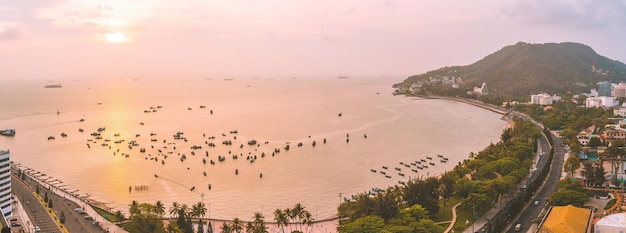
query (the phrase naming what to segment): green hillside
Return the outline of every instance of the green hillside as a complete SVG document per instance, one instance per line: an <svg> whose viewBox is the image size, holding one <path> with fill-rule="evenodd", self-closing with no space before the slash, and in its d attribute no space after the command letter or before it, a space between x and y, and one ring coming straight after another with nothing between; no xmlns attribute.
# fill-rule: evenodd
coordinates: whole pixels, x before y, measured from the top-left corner
<svg viewBox="0 0 626 233"><path fill-rule="evenodd" d="M467 91L479 86L484 82L488 85L489 95L495 96L514 97L526 96L540 92L546 92L551 94L558 93L587 91L601 81L620 82L626 81L626 65L618 61L607 58L598 54L591 47L577 43L561 43L531 44L520 42L514 45L507 46L468 66L460 66L446 67L423 74L411 76L401 83L394 85L401 93L407 91L409 86L432 80L440 79L444 77L454 77L459 89L453 89L450 83L440 85L437 90L454 90L458 93Z"/></svg>

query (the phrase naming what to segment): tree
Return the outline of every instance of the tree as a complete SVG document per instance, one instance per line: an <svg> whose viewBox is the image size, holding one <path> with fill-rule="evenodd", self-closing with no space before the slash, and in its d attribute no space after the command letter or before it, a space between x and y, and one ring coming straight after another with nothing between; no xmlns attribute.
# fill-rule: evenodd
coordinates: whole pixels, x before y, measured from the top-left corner
<svg viewBox="0 0 626 233"><path fill-rule="evenodd" d="M582 150L582 149L577 139L575 138L574 138L572 143L569 144L569 150L571 151L571 155L574 156L578 156Z"/></svg>
<svg viewBox="0 0 626 233"><path fill-rule="evenodd" d="M231 233L234 231L231 229L231 225L226 223L225 221L221 227L220 226L221 231L219 232L224 233Z"/></svg>
<svg viewBox="0 0 626 233"><path fill-rule="evenodd" d="M284 233L284 228L287 224L287 217L284 211L280 209L276 209L274 212L274 220L279 228L281 228L282 232Z"/></svg>
<svg viewBox="0 0 626 233"><path fill-rule="evenodd" d="M199 232L197 233L203 233L205 232L204 227L204 223L203 225L202 219L199 219L197 231Z"/></svg>
<svg viewBox="0 0 626 233"><path fill-rule="evenodd" d="M586 193L580 192L574 190L566 189L560 189L550 197L549 201L550 205L563 206L571 204L578 207L582 207L589 197Z"/></svg>
<svg viewBox="0 0 626 233"><path fill-rule="evenodd" d="M192 206L192 210L191 210L194 217L201 218L205 216L207 211L207 209L204 203L202 202L198 202Z"/></svg>
<svg viewBox="0 0 626 233"><path fill-rule="evenodd" d="M164 204L160 201L158 199L154 205L155 209L155 213L160 217L158 218L163 218L163 216L165 212L165 208Z"/></svg>
<svg viewBox="0 0 626 233"><path fill-rule="evenodd" d="M265 219L263 215L259 212L255 212L254 215L254 219L252 223L252 232L255 233L265 233L267 232L267 228L265 223Z"/></svg>
<svg viewBox="0 0 626 233"><path fill-rule="evenodd" d="M610 144L605 150L604 152L600 154L600 159L603 161L607 161L611 164L614 175L613 179L613 183L617 181L617 169L620 163L622 158L626 157L623 149L620 149L624 146L623 142L619 141L614 141L610 143Z"/></svg>
<svg viewBox="0 0 626 233"><path fill-rule="evenodd" d="M136 210L131 213L130 219L134 224L138 232L147 233L155 232L157 228L158 215L155 211L154 205L147 203L142 203L136 205Z"/></svg>
<svg viewBox="0 0 626 233"><path fill-rule="evenodd" d="M373 215L369 215L355 220L340 227L338 232L343 233L378 233L382 231L385 227L384 219L379 216Z"/></svg>
<svg viewBox="0 0 626 233"><path fill-rule="evenodd" d="M123 213L119 210L117 210L114 214L114 215L118 220L119 221L123 221L125 218L124 213Z"/></svg>
<svg viewBox="0 0 626 233"><path fill-rule="evenodd" d="M53 208L53 204L52 199L49 199L48 202L48 206L49 208Z"/></svg>
<svg viewBox="0 0 626 233"><path fill-rule="evenodd" d="M59 218L60 223L63 224L65 223L66 219L64 212L62 211Z"/></svg>
<svg viewBox="0 0 626 233"><path fill-rule="evenodd" d="M48 196L47 192L46 191L44 194L44 202L47 203L48 203L48 199L49 201Z"/></svg>
<svg viewBox="0 0 626 233"><path fill-rule="evenodd" d="M240 219L236 217L233 220L231 227L232 231L233 232L238 233L242 233L243 229L243 225Z"/></svg>
<svg viewBox="0 0 626 233"><path fill-rule="evenodd" d="M574 173L580 166L580 161L578 156L576 155L571 155L573 156L569 156L569 158L565 161L564 168L569 174L571 179L572 177L573 179Z"/></svg>
<svg viewBox="0 0 626 233"><path fill-rule="evenodd" d="M171 217L176 218L181 207L177 202L173 202L172 205L169 210L169 213Z"/></svg>
<svg viewBox="0 0 626 233"><path fill-rule="evenodd" d="M601 145L602 145L602 143L599 137L591 137L588 144L586 145L588 146L595 149L596 148Z"/></svg>

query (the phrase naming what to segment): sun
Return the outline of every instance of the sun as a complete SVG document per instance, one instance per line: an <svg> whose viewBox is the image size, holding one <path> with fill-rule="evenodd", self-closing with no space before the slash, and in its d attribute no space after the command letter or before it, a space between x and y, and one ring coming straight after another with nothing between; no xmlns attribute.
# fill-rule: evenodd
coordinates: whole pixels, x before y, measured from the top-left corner
<svg viewBox="0 0 626 233"><path fill-rule="evenodd" d="M115 33L110 33L106 35L106 40L111 43L120 43L124 42L128 40L126 36L123 33L119 32L113 32Z"/></svg>

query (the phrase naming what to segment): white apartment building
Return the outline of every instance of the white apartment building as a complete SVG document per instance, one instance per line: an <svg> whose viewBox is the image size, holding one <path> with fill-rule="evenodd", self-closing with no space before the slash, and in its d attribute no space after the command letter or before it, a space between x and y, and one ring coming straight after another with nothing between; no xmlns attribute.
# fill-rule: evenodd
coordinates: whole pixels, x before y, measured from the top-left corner
<svg viewBox="0 0 626 233"><path fill-rule="evenodd" d="M7 150L0 150L0 207L5 219L12 217L12 205L11 184L11 179L10 152Z"/></svg>
<svg viewBox="0 0 626 233"><path fill-rule="evenodd" d="M553 97L545 93L541 93L543 94L533 95L531 95L531 104L547 105L551 105L553 102Z"/></svg>
<svg viewBox="0 0 626 233"><path fill-rule="evenodd" d="M626 83L620 83L612 86L613 90L613 93L616 98L625 97L626 97Z"/></svg>
<svg viewBox="0 0 626 233"><path fill-rule="evenodd" d="M600 96L598 97L590 97L586 99L585 105L587 108L598 107L608 108L616 106L620 103L614 98L616 97Z"/></svg>

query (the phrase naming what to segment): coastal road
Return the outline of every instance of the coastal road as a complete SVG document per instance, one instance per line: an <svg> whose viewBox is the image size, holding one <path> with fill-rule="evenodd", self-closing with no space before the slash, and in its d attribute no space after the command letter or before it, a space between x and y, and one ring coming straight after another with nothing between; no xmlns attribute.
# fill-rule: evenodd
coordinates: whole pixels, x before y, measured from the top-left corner
<svg viewBox="0 0 626 233"><path fill-rule="evenodd" d="M41 228L41 232L60 232L60 228L56 226L51 217L46 211L41 203L40 205L33 194L36 190L37 183L27 176L26 180L23 181L15 176L11 178L16 182L12 182L13 184L14 193L23 201L23 205L31 219ZM103 232L103 230L93 225L93 220L85 217L88 215L76 213L75 209L81 207L61 196L55 194L42 185L39 185L41 194L48 193L48 197L53 201L53 210L59 218L62 212L65 215L66 221L63 225L69 232L83 232L88 233ZM28 208L32 208L36 205L42 207L31 214ZM42 220L49 219L51 223L48 223ZM30 226L31 231L35 226ZM91 216L97 218L100 216Z"/></svg>
<svg viewBox="0 0 626 233"><path fill-rule="evenodd" d="M509 227L506 232L512 233L521 232L530 232L530 230L535 230L533 227L532 221L536 220L537 216L546 205L549 197L558 190L557 183L561 177L564 161L564 150L562 146L563 140L552 135L546 135L552 137L554 144L554 155L553 160L549 174L544 184L537 193L534 199L531 200ZM515 231L514 226L519 223L522 227L520 231ZM540 203L536 206L533 204L536 199Z"/></svg>
<svg viewBox="0 0 626 233"><path fill-rule="evenodd" d="M38 227L41 229L41 232L61 232L61 230L56 224L41 202L38 200L34 194L35 190L35 186L29 186L27 182L23 182L18 178L16 176L12 176L13 182L11 182L12 189L14 194L18 196L24 205L24 209L27 214L32 222L27 222L22 226L26 232L35 232L35 228Z"/></svg>

